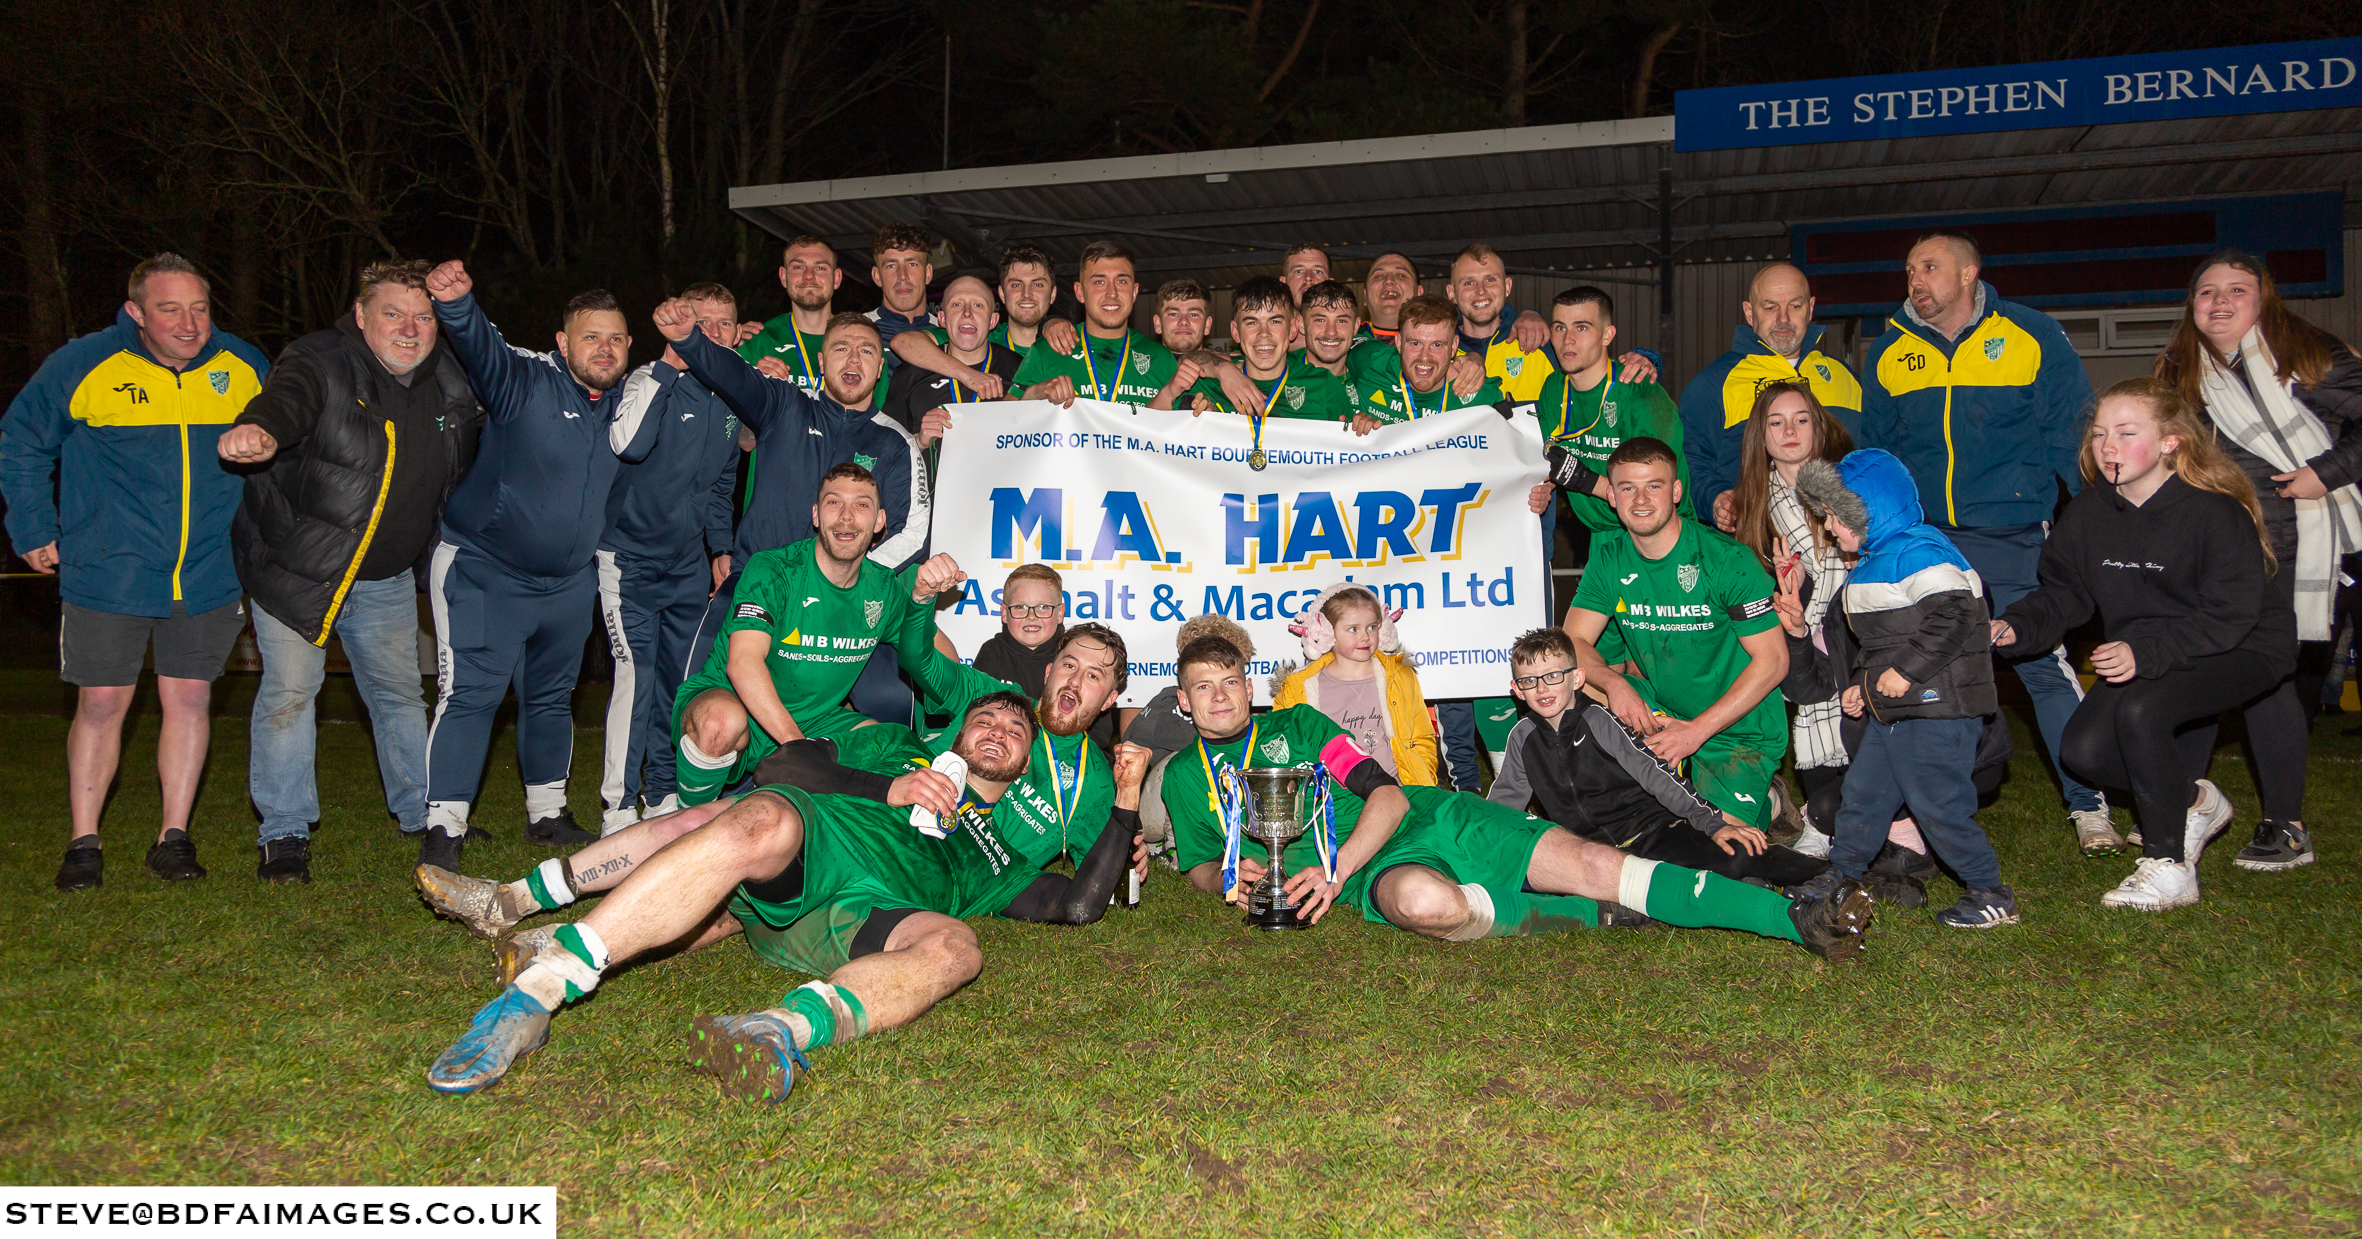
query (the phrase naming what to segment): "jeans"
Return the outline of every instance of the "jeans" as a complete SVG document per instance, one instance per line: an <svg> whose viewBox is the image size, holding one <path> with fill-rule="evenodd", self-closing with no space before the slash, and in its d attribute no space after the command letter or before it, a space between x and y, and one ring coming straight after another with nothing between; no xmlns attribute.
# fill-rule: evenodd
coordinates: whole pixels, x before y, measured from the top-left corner
<svg viewBox="0 0 2362 1239"><path fill-rule="evenodd" d="M425 822L426 722L419 657L419 623L413 577L407 572L379 581L356 582L348 592L334 625L366 708L377 753L386 806L406 833L423 829ZM261 818L257 841L309 836L311 824L320 817L315 775L316 699L326 675L326 652L256 606L251 615L264 672L251 715L250 795Z"/></svg>
<svg viewBox="0 0 2362 1239"><path fill-rule="evenodd" d="M1847 769L1831 853L1833 868L1843 876L1860 880L1885 843L1896 812L1907 803L1934 854L1972 891L2000 885L2000 861L1975 816L1979 802L1971 771L1984 724L1981 718L1957 719L1905 719L1889 724L1868 720L1861 745Z"/></svg>
<svg viewBox="0 0 2362 1239"><path fill-rule="evenodd" d="M2067 809L2075 811L2100 808L2105 802L2100 792L2073 777L2059 759L2067 723L2083 700L2082 688L2061 646L2022 661L2002 662L2013 670L2031 699L2047 759L2061 785ZM1990 615L2001 616L2011 604L2037 588L2037 569L2046 534L2046 524L1968 529L1939 526L1977 572L1986 589Z"/></svg>

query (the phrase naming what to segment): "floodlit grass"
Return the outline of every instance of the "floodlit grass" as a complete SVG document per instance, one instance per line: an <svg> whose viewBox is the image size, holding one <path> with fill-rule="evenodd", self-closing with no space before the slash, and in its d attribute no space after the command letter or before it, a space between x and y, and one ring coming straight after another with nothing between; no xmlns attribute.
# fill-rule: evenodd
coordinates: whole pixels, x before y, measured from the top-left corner
<svg viewBox="0 0 2362 1239"><path fill-rule="evenodd" d="M1927 911L1884 916L1866 968L1834 971L1789 945L1715 932L1603 932L1446 947L1340 917L1306 935L1259 936L1165 875L1140 910L1083 930L982 922L983 978L911 1028L832 1050L782 1109L727 1102L684 1065L681 1036L693 1014L765 1007L794 983L735 944L625 972L557 1021L551 1046L495 1092L458 1100L429 1094L422 1072L490 993L489 948L426 913L407 885L414 850L385 817L363 728L321 728L323 822L311 887L269 888L254 880L242 702L229 690L198 820L205 882L169 888L138 871L155 815L153 710L137 717L108 826L108 885L63 896L49 887L66 831L61 719L0 716L13 811L0 829L0 1003L7 1035L0 1090L0 1180L16 1183L556 1183L567 1233L1611 1235L2342 1234L2362 1226L2356 1138L2356 851L2362 744L2320 725L2310 799L2323 862L2290 876L2243 875L2228 862L2253 820L2252 784L2235 749L2216 768L2242 818L2204 864L2205 903L2164 917L2102 912L2094 901L2129 862L2083 862L2027 749L1988 822L2028 913L2024 926L1979 934L1938 930ZM512 746L492 758L470 870L513 877L529 865ZM596 732L578 736L574 810L595 822Z"/></svg>

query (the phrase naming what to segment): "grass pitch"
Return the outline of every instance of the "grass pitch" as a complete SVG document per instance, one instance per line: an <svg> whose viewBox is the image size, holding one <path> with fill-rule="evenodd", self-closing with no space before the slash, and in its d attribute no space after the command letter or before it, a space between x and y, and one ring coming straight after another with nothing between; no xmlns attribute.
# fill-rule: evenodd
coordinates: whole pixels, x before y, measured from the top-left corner
<svg viewBox="0 0 2362 1239"><path fill-rule="evenodd" d="M913 1027L829 1051L784 1108L726 1102L683 1062L690 1017L767 1006L800 979L763 968L741 944L631 969L557 1019L550 1047L493 1093L452 1100L427 1091L422 1072L492 991L490 948L424 911L407 884L415 849L385 817L365 729L324 723L313 886L275 889L255 881L241 688L229 680L197 820L205 882L168 888L138 870L155 822L153 709L136 716L108 825L108 885L70 896L49 889L67 831L61 721L41 685L0 686L0 734L14 810L0 826L0 1179L13 1183L556 1183L566 1234L2063 1235L2348 1235L2362 1228L2357 1126L2357 850L2362 750L2333 715L2317 729L2310 804L2322 862L2290 875L2244 875L2228 862L2254 820L2253 787L2238 750L2226 747L2214 771L2241 817L2204 863L2205 902L2163 917L2100 910L2095 900L2130 864L2081 860L2024 736L2009 786L1985 818L2027 912L2023 926L1981 933L1940 930L1928 911L1884 913L1864 968L1832 970L1795 947L1721 932L1603 932L1446 946L1363 924L1347 909L1311 933L1261 937L1160 869L1140 910L1082 930L981 922L984 976ZM529 867L513 748L505 738L491 760L467 868L509 878ZM595 822L596 732L578 735L574 812ZM353 717L334 680L324 715Z"/></svg>

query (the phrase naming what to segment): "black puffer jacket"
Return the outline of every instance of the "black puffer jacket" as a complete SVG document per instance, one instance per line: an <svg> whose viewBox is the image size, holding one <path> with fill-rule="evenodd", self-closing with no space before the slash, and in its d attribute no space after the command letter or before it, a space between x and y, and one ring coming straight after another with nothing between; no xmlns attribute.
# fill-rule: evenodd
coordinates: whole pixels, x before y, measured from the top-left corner
<svg viewBox="0 0 2362 1239"><path fill-rule="evenodd" d="M2297 400L2318 417L2331 442L2330 447L2308 463L2330 490L2362 480L2362 358L2342 347L2333 352L2331 366L2319 383L2295 387ZM2294 564L2297 551L2296 500L2280 496L2273 475L2281 471L2222 434L2216 438L2227 454L2245 472L2254 488L2272 546L2281 564ZM2244 367L2232 371L2244 385L2248 380Z"/></svg>
<svg viewBox="0 0 2362 1239"><path fill-rule="evenodd" d="M324 644L343 599L391 511L401 514L400 528L425 531L422 546L399 548L402 559L422 559L433 547L436 515L473 457L483 415L463 368L449 350L437 344L404 398L381 399L380 388L394 383L372 356L354 323L298 338L282 353L264 388L235 420L265 428L281 446L269 463L246 471L245 491L230 531L237 574L254 605L316 644ZM428 468L401 470L414 485L396 487L395 457L414 465L421 453L432 453Z"/></svg>

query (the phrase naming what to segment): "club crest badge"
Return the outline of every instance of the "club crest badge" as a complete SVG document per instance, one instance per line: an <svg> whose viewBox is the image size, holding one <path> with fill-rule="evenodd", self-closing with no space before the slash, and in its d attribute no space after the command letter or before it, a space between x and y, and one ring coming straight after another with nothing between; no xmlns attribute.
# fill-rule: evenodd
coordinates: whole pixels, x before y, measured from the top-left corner
<svg viewBox="0 0 2362 1239"><path fill-rule="evenodd" d="M1301 410L1304 406L1306 398L1306 390L1300 386L1291 385L1285 389L1284 395L1288 407L1292 410Z"/></svg>
<svg viewBox="0 0 2362 1239"><path fill-rule="evenodd" d="M1511 356L1503 359L1503 366L1507 376L1512 379L1520 377L1525 360L1523 356Z"/></svg>
<svg viewBox="0 0 2362 1239"><path fill-rule="evenodd" d="M221 369L214 369L206 372L207 379L213 391L218 395L226 395L229 389L231 376L228 371Z"/></svg>
<svg viewBox="0 0 2362 1239"><path fill-rule="evenodd" d="M1132 367L1138 375L1145 376L1149 373L1151 363L1149 357L1144 354L1135 354L1132 359Z"/></svg>
<svg viewBox="0 0 2362 1239"><path fill-rule="evenodd" d="M1701 571L1697 564L1683 564L1677 568L1677 578L1682 590L1686 593L1692 592L1699 582Z"/></svg>
<svg viewBox="0 0 2362 1239"><path fill-rule="evenodd" d="M873 629L877 627L882 617L882 612L884 604L882 600L869 600L864 603L864 615L867 626Z"/></svg>
<svg viewBox="0 0 2362 1239"><path fill-rule="evenodd" d="M1820 363L1814 363L1814 370L1824 382L1832 381L1832 375L1827 365Z"/></svg>
<svg viewBox="0 0 2362 1239"><path fill-rule="evenodd" d="M1260 746L1260 751L1267 760L1276 763L1286 763L1290 761L1291 751L1287 739L1283 736L1273 738Z"/></svg>
<svg viewBox="0 0 2362 1239"><path fill-rule="evenodd" d="M1611 429L1617 427L1619 414L1617 405L1613 400L1603 402L1601 410L1601 421L1603 425Z"/></svg>
<svg viewBox="0 0 2362 1239"><path fill-rule="evenodd" d="M1985 358L1990 362L1999 360L2002 356L2006 340L2000 337L1991 337L1983 341L1983 350Z"/></svg>

